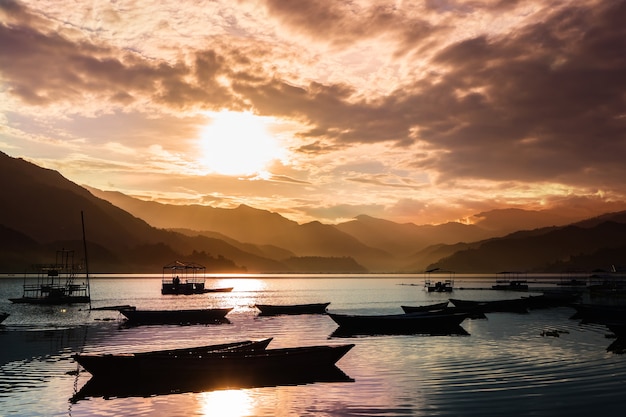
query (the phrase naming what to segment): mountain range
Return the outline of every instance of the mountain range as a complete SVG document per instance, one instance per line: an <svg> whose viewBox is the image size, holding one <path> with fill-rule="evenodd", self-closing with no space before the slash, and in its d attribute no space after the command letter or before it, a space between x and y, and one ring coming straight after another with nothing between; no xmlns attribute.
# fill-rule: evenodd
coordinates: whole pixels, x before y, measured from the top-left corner
<svg viewBox="0 0 626 417"><path fill-rule="evenodd" d="M0 272L23 272L30 264L47 263L58 249L74 249L83 256L81 216L83 211L89 252L89 268L95 272L160 272L162 266L176 259L203 263L209 271L223 272L278 273L301 272L316 273L419 272L436 267L461 273L491 273L503 270L546 271L590 270L626 264L626 212L611 213L591 219L582 219L552 211L532 211L515 209L497 210L476 214L474 224L454 222L438 225L401 224L364 215L343 223L332 225L316 221L300 224L275 213L242 205L232 210L198 205L170 205L136 199L117 192L103 191L78 185L65 178L59 173L0 152L0 176L5 179L0 185Z"/></svg>

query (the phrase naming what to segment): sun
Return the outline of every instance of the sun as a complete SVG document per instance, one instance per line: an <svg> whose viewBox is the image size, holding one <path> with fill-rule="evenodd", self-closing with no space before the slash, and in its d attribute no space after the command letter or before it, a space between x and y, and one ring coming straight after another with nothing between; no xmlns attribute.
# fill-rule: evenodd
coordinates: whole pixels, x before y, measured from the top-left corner
<svg viewBox="0 0 626 417"><path fill-rule="evenodd" d="M273 161L284 159L285 150L279 144L276 138L269 133L268 127L271 121L270 119L257 116L249 112L239 112L224 111L210 114L211 122L203 130L200 137L200 142L202 150L201 162L208 171L226 175L253 175L265 172Z"/></svg>

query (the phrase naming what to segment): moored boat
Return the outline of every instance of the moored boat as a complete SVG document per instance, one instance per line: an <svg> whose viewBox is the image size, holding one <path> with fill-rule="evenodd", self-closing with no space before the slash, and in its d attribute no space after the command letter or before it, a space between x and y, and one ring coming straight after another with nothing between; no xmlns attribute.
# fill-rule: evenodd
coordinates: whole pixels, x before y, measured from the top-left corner
<svg viewBox="0 0 626 417"><path fill-rule="evenodd" d="M127 309L120 309L119 312L127 318L129 324L204 324L229 322L225 317L233 308L208 308L206 309L163 310L149 310Z"/></svg>
<svg viewBox="0 0 626 417"><path fill-rule="evenodd" d="M164 295L184 295L201 294L215 292L229 292L233 290L233 287L207 288L205 283L206 279L206 267L196 263L176 261L163 266L162 277L162 284L161 293Z"/></svg>
<svg viewBox="0 0 626 417"><path fill-rule="evenodd" d="M438 303L425 305L415 306L401 306L401 307L405 313L410 313L421 312L441 310L447 308L449 301Z"/></svg>
<svg viewBox="0 0 626 417"><path fill-rule="evenodd" d="M529 287L526 280L497 280L495 285L492 286L492 289L496 290L517 291L528 291Z"/></svg>
<svg viewBox="0 0 626 417"><path fill-rule="evenodd" d="M401 307L405 313L432 312L449 313L464 313L468 314L468 319L482 319L486 318L485 314L479 309L472 307L466 307L448 306L448 302L427 306L401 306ZM438 308L435 306L439 306L443 306Z"/></svg>
<svg viewBox="0 0 626 417"><path fill-rule="evenodd" d="M494 300L484 301L479 301L455 299L448 300L457 307L471 308L484 313L504 312L527 313L529 302L527 298L519 298L515 299Z"/></svg>
<svg viewBox="0 0 626 417"><path fill-rule="evenodd" d="M260 315L286 315L309 314L325 314L330 301L325 303L296 304L290 305L268 304L255 304L255 307L261 311Z"/></svg>
<svg viewBox="0 0 626 417"><path fill-rule="evenodd" d="M243 350L223 349L199 354L183 355L155 354L138 355L132 354L104 355L73 355L74 359L95 377L122 379L167 376L171 378L208 378L263 374L297 374L304 370L333 365L355 345L351 344L343 344L256 350Z"/></svg>
<svg viewBox="0 0 626 417"><path fill-rule="evenodd" d="M460 325L465 319L469 317L469 313L448 313L436 311L434 312L423 312L404 314L372 315L357 315L330 313L327 314L340 326L333 335L350 334L463 334L468 334Z"/></svg>
<svg viewBox="0 0 626 417"><path fill-rule="evenodd" d="M620 322L626 322L626 305L595 304L575 303L570 305L577 311L571 318L574 319L579 319L585 322L598 323L600 324Z"/></svg>

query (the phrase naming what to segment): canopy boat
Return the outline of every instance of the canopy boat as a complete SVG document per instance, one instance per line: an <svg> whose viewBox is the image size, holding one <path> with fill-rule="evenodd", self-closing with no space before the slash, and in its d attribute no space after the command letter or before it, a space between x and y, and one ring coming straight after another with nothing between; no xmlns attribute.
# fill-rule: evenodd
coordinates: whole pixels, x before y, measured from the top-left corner
<svg viewBox="0 0 626 417"><path fill-rule="evenodd" d="M309 314L325 314L330 301L325 303L298 304L290 305L281 305L259 304L255 304L255 307L261 311L260 315L286 315Z"/></svg>
<svg viewBox="0 0 626 417"><path fill-rule="evenodd" d="M462 321L469 317L469 313L448 313L437 311L432 312L423 312L404 314L374 315L355 315L327 313L339 326L333 335L374 334L464 334L468 334L460 325Z"/></svg>
<svg viewBox="0 0 626 417"><path fill-rule="evenodd" d="M1 323L7 318L11 315L10 314L5 312L0 312L0 323Z"/></svg>
<svg viewBox="0 0 626 417"><path fill-rule="evenodd" d="M354 344L345 344L271 349L242 350L234 349L220 349L210 352L183 354L145 354L91 355L79 354L72 356L76 361L95 377L122 380L137 378L161 377L190 379L199 378L226 378L247 375L266 375L285 374L298 375L300 372L326 366L332 366L352 348Z"/></svg>
<svg viewBox="0 0 626 417"><path fill-rule="evenodd" d="M485 301L478 301L454 299L448 300L457 307L470 308L485 313L500 312L504 312L527 313L529 305L529 298L520 298L516 299L493 300Z"/></svg>
<svg viewBox="0 0 626 417"><path fill-rule="evenodd" d="M206 288L205 284L206 278L206 267L202 265L194 263L188 263L179 261L175 261L164 266L162 274L162 286L161 293L164 295L181 295L201 294L213 292L229 292L233 290L233 287L213 288Z"/></svg>
<svg viewBox="0 0 626 417"><path fill-rule="evenodd" d="M441 270L440 268L434 268L426 271L428 279L425 280L424 285L425 289L429 292L453 292L454 281L452 277L454 276L454 272ZM433 275L448 274L448 279L431 279L431 274L436 273Z"/></svg>
<svg viewBox="0 0 626 417"><path fill-rule="evenodd" d="M206 309L167 310L149 310L127 309L120 309L119 312L127 318L129 324L197 324L224 323L229 321L225 317L233 308L208 308Z"/></svg>
<svg viewBox="0 0 626 417"><path fill-rule="evenodd" d="M38 265L36 284L31 282L27 273L24 278L23 293L22 298L8 298L12 303L58 305L91 302L87 256L87 249L83 213L81 212L82 229L84 252L84 281L79 283L77 272L83 269L83 265L75 264L74 259L74 250L57 250L55 263Z"/></svg>

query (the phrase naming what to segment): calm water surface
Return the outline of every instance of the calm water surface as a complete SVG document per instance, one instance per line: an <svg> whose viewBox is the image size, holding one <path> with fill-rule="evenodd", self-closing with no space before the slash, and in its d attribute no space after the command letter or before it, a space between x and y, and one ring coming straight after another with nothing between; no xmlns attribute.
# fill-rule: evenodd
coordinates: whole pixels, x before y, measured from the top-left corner
<svg viewBox="0 0 626 417"><path fill-rule="evenodd" d="M529 314L493 313L485 320L465 320L462 325L470 336L374 336L343 338L331 336L337 327L329 317L320 315L259 317L254 303L282 304L330 302L329 311L364 314L401 313L400 306L432 303L451 297L469 299L496 299L520 297L518 293L484 290L491 282L456 279L454 295L424 292L421 278L399 277L253 278L217 278L206 282L209 287L234 286L233 292L186 296L161 296L160 277L124 279L98 278L92 280L92 307L129 304L145 309L233 307L228 324L184 326L143 326L128 328L120 326L121 317L114 311L88 311L88 306L50 307L11 304L6 298L21 296L22 278L0 278L0 310L12 313L0 328L0 416L437 416L586 416L600 412L623 412L626 401L623 391L626 380L626 356L606 351L612 341L605 326L585 325L570 319L575 310L567 307L533 311ZM270 347L352 343L357 345L337 364L354 382L318 383L305 385L207 391L124 398L89 398L72 403L68 400L91 378L87 372L82 372L70 355L80 352L135 352L267 337L274 337ZM560 337L541 336L546 330L560 330Z"/></svg>

